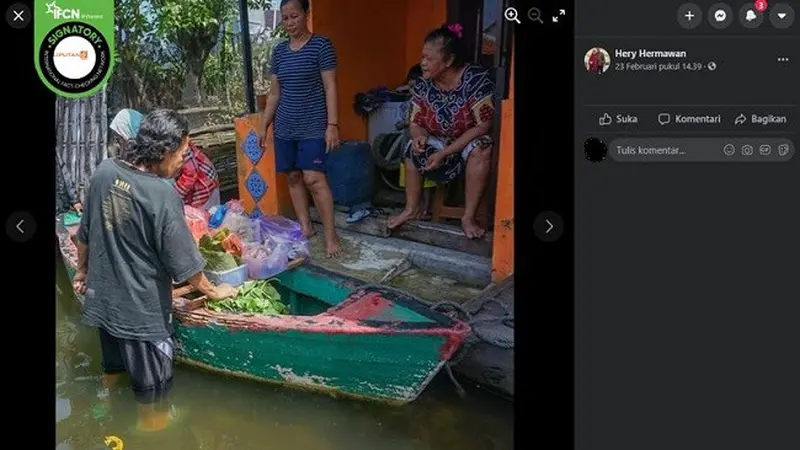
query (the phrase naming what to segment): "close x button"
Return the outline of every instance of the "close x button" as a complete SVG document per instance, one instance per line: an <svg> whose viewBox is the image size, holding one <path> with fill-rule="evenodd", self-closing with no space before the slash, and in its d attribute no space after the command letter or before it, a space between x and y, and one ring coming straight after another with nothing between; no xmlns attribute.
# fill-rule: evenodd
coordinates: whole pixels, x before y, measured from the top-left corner
<svg viewBox="0 0 800 450"><path fill-rule="evenodd" d="M544 242L553 242L559 239L564 234L564 222L560 215L550 211L544 211L537 216L534 222L534 231L537 238Z"/></svg>

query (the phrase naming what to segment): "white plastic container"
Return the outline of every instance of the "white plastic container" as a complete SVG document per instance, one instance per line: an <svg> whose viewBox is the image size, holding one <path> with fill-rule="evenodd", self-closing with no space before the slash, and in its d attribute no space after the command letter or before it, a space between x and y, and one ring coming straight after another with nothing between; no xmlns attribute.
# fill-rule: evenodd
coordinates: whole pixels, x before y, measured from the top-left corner
<svg viewBox="0 0 800 450"><path fill-rule="evenodd" d="M371 146L377 134L386 133L397 132L396 124L403 120L403 102L388 102L383 104L370 113L368 120L368 142Z"/></svg>

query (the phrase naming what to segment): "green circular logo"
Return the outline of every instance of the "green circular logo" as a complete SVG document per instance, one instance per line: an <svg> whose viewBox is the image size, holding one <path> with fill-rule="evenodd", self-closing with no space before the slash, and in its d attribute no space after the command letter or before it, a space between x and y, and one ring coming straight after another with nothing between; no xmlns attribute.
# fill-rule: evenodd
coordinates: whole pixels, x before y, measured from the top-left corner
<svg viewBox="0 0 800 450"><path fill-rule="evenodd" d="M39 49L39 61L43 77L55 88L66 93L78 94L90 91L102 84L111 67L111 50L109 44L101 32L93 26L83 22L74 21L60 24L47 33Z"/></svg>

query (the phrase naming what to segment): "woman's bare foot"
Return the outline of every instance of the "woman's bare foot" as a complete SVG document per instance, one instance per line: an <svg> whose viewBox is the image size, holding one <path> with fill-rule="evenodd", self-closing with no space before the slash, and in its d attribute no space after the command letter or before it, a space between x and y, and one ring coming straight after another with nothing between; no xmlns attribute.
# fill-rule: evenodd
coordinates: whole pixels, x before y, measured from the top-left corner
<svg viewBox="0 0 800 450"><path fill-rule="evenodd" d="M338 257L341 253L341 247L338 236L334 235L326 238L326 254L327 258L334 258Z"/></svg>
<svg viewBox="0 0 800 450"><path fill-rule="evenodd" d="M306 238L311 238L315 236L316 235L316 231L313 226L312 224L302 225L301 223L301 227L302 231Z"/></svg>
<svg viewBox="0 0 800 450"><path fill-rule="evenodd" d="M470 239L477 239L481 238L486 234L486 230L478 225L478 224L474 219L470 218L462 218L462 229L467 237Z"/></svg>
<svg viewBox="0 0 800 450"><path fill-rule="evenodd" d="M419 216L419 209L413 209L413 210L406 208L401 213L397 215L391 216L388 219L387 225L390 230L394 229L400 226L404 223L409 220L416 220Z"/></svg>
<svg viewBox="0 0 800 450"><path fill-rule="evenodd" d="M161 431L167 428L173 420L173 418L170 411L151 411L146 413L141 413L138 420L137 427L140 431L151 432Z"/></svg>

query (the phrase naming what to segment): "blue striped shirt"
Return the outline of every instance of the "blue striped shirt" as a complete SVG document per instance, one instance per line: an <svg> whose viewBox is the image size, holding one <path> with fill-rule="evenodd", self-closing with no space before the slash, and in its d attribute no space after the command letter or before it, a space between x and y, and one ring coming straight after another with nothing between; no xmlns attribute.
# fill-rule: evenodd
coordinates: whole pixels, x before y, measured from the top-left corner
<svg viewBox="0 0 800 450"><path fill-rule="evenodd" d="M275 137L282 139L293 140L324 138L327 127L327 111L324 88L321 73L336 68L337 61L332 43L325 37L313 35L301 49L295 51L289 48L289 40L276 44L271 57L270 72L278 77L280 96L273 127Z"/></svg>

